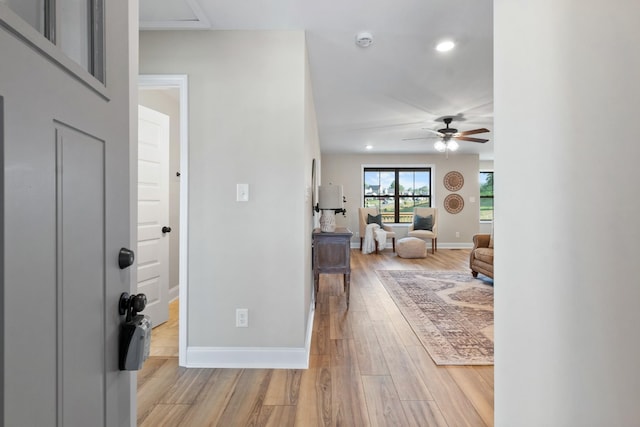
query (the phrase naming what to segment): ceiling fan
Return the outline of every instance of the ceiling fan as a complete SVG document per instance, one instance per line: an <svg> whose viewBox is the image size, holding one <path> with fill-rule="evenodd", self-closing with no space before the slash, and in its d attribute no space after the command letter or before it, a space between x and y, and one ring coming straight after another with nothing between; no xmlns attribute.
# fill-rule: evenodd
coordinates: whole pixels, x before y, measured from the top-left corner
<svg viewBox="0 0 640 427"><path fill-rule="evenodd" d="M446 127L438 130L424 129L435 134L441 138L434 144L434 148L439 152L454 151L458 149L459 145L455 140L467 141L471 142L484 143L488 141L488 139L469 137L471 135L488 132L490 131L486 128L482 128L461 132L454 128L450 128L449 125L453 119L452 117L445 117L443 120L446 126ZM409 138L403 139L404 141L411 140L426 139L429 137L421 137L419 138Z"/></svg>

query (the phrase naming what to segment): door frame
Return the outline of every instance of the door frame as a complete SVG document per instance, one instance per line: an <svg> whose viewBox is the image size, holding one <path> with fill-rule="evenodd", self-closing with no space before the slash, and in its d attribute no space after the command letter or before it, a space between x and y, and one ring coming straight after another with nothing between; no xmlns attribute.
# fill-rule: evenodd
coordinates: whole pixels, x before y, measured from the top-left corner
<svg viewBox="0 0 640 427"><path fill-rule="evenodd" d="M188 76L184 74L167 75L141 74L138 78L138 90L151 89L174 88L179 89L179 104L180 118L179 122L180 166L180 216L179 225L180 229L179 252L179 334L179 366L186 366L187 339L188 282L188 202L189 198L188 173L189 158L188 141ZM132 232L136 234L134 238L137 242L137 227L132 227ZM137 210L137 202L131 206ZM137 201L137 188L135 197ZM135 282L131 286L136 287Z"/></svg>

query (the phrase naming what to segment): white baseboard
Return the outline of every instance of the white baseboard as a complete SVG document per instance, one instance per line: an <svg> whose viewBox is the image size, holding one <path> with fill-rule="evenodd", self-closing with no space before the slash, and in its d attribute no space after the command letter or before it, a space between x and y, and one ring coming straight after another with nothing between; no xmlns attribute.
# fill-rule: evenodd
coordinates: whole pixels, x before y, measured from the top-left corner
<svg viewBox="0 0 640 427"><path fill-rule="evenodd" d="M179 297L179 286L177 285L168 289L168 299L170 303Z"/></svg>
<svg viewBox="0 0 640 427"><path fill-rule="evenodd" d="M308 369L314 314L314 308L312 304L309 316L306 333L305 346L300 348L251 347L198 347L188 346L185 366L191 368L219 368L252 369Z"/></svg>
<svg viewBox="0 0 640 427"><path fill-rule="evenodd" d="M454 243L448 242L450 243L444 243L438 242L438 249L472 249L473 247L473 243Z"/></svg>

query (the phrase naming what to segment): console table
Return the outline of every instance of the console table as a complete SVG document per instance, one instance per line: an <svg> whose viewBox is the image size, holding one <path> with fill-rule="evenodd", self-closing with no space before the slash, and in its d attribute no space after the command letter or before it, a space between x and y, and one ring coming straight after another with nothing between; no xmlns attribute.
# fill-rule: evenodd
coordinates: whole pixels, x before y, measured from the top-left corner
<svg viewBox="0 0 640 427"><path fill-rule="evenodd" d="M349 305L350 285L350 244L353 233L348 229L343 227L339 227L333 232L322 232L318 229L313 230L313 261L314 283L315 297L316 303L319 286L319 276L321 273L332 274L343 274L343 284L346 297L347 309Z"/></svg>

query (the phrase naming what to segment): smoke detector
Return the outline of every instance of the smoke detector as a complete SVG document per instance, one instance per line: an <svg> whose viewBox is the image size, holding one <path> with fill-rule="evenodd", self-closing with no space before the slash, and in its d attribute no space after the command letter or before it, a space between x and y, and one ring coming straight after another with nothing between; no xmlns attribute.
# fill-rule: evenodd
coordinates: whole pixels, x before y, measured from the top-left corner
<svg viewBox="0 0 640 427"><path fill-rule="evenodd" d="M373 38L371 33L367 32L361 32L357 34L356 39L356 44L361 47L367 47L371 45L373 41Z"/></svg>

